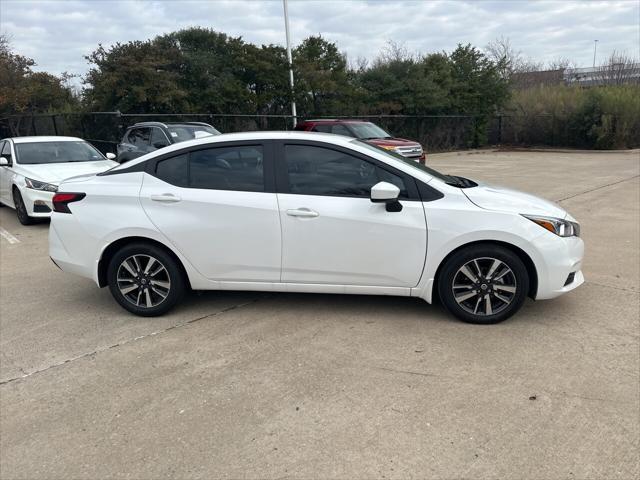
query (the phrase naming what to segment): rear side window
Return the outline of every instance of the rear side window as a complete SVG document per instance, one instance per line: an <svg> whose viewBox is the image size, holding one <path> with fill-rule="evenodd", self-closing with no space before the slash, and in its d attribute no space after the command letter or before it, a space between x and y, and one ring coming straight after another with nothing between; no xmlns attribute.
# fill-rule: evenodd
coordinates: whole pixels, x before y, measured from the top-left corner
<svg viewBox="0 0 640 480"><path fill-rule="evenodd" d="M156 165L155 176L163 181L177 186L204 189L246 191L253 192L265 192L263 164L263 152L261 146L238 146L236 147L223 147L200 150L159 161Z"/></svg>
<svg viewBox="0 0 640 480"><path fill-rule="evenodd" d="M331 133L331 126L329 125L316 124L313 128L312 130L318 132L327 133Z"/></svg>
<svg viewBox="0 0 640 480"><path fill-rule="evenodd" d="M261 146L241 146L239 147L214 148L192 152L190 158L189 185L194 188L247 191L257 192L264 191L263 154Z"/></svg>
<svg viewBox="0 0 640 480"><path fill-rule="evenodd" d="M290 193L295 194L336 196L369 197L371 189L377 182L386 181L399 187L401 191L400 198L408 198L407 190L402 178L365 160L339 151L326 148L306 145L285 145L285 159L287 167L289 188Z"/></svg>
<svg viewBox="0 0 640 480"><path fill-rule="evenodd" d="M159 161L156 165L156 177L166 182L177 186L184 187L188 187L188 168L189 154L185 154Z"/></svg>

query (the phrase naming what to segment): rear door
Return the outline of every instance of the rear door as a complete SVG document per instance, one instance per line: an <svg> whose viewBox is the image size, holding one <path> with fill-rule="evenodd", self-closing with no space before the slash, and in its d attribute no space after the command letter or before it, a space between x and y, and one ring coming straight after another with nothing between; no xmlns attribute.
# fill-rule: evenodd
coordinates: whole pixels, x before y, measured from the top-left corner
<svg viewBox="0 0 640 480"><path fill-rule="evenodd" d="M369 157L344 149L314 142L281 142L275 150L279 210L282 226L282 278L282 282L397 287L413 287L418 284L425 263L427 235L424 209L413 178ZM381 181L393 183L401 189L400 202L403 208L400 212L388 212L384 204L370 202L370 187Z"/></svg>
<svg viewBox="0 0 640 480"><path fill-rule="evenodd" d="M247 282L279 282L281 267L281 233L270 143L227 143L204 147L195 147L191 151L175 156L162 157L148 163L140 195L141 202L148 216L156 226L204 276L213 280Z"/></svg>

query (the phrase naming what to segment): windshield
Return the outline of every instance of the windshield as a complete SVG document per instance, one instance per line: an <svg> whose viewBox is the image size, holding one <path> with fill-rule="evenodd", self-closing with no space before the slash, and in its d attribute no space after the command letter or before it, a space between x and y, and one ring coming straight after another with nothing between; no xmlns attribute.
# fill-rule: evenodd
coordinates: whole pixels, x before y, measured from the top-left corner
<svg viewBox="0 0 640 480"><path fill-rule="evenodd" d="M101 161L106 158L96 149L91 145L82 141L52 141L50 142L16 143L15 147L18 163L23 164L46 164L57 163L78 162Z"/></svg>
<svg viewBox="0 0 640 480"><path fill-rule="evenodd" d="M352 123L348 124L350 129L354 132L356 137L360 139L389 138L392 136L381 128L374 124L369 122L359 122L357 123Z"/></svg>
<svg viewBox="0 0 640 480"><path fill-rule="evenodd" d="M204 137L214 135L220 135L220 132L211 126L207 125L172 125L167 127L174 142L180 142Z"/></svg>
<svg viewBox="0 0 640 480"><path fill-rule="evenodd" d="M352 142L369 149L401 161L405 164L422 171L447 183L451 183L453 178L448 175L445 175L410 158L408 158L389 150L385 150L384 148L357 139L352 141Z"/></svg>

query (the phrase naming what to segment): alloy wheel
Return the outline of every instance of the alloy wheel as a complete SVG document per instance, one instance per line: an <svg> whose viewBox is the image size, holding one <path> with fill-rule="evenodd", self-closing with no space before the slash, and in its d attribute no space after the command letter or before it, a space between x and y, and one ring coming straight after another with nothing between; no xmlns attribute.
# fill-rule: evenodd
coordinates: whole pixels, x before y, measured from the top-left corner
<svg viewBox="0 0 640 480"><path fill-rule="evenodd" d="M123 261L118 268L117 273L117 286L122 296L137 307L146 308L150 308L155 307L162 303L168 296L171 288L171 283L169 274L165 266L156 258L149 255L140 254L130 256Z"/></svg>
<svg viewBox="0 0 640 480"><path fill-rule="evenodd" d="M487 316L498 314L510 305L516 297L517 287L516 276L510 267L503 261L490 257L480 257L469 261L459 268L453 278L452 286L453 296L458 305L465 311L474 315Z"/></svg>

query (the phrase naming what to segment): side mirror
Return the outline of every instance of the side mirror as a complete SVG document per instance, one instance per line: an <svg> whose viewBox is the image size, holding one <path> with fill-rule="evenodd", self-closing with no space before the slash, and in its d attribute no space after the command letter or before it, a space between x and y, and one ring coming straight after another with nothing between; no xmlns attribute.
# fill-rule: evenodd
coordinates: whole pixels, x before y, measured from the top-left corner
<svg viewBox="0 0 640 480"><path fill-rule="evenodd" d="M385 181L375 184L371 189L371 202L378 203L385 203L387 212L398 212L402 210L402 206L398 199L401 190L395 185Z"/></svg>
<svg viewBox="0 0 640 480"><path fill-rule="evenodd" d="M110 160L115 160L117 158L116 154L109 152L107 153L106 154L106 158Z"/></svg>
<svg viewBox="0 0 640 480"><path fill-rule="evenodd" d="M169 145L168 144L164 142L157 142L153 144L153 147L157 149L160 149L165 147Z"/></svg>
<svg viewBox="0 0 640 480"><path fill-rule="evenodd" d="M0 166L9 166L10 164L9 160L5 157L0 157Z"/></svg>

